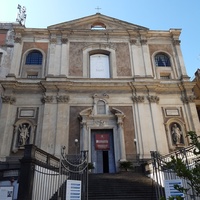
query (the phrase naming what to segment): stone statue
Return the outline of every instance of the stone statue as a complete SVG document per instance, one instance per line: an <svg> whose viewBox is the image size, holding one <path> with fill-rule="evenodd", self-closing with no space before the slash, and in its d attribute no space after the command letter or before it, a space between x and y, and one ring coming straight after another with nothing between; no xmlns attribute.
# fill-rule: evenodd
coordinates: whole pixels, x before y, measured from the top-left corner
<svg viewBox="0 0 200 200"><path fill-rule="evenodd" d="M172 130L171 131L173 143L177 145L179 144L183 144L183 136L182 132L176 123L172 126Z"/></svg>
<svg viewBox="0 0 200 200"><path fill-rule="evenodd" d="M21 124L23 125L20 125L18 131L19 129L19 145L21 146L25 146L23 145L27 144L27 141L30 135L29 134L29 128L31 127L25 124Z"/></svg>

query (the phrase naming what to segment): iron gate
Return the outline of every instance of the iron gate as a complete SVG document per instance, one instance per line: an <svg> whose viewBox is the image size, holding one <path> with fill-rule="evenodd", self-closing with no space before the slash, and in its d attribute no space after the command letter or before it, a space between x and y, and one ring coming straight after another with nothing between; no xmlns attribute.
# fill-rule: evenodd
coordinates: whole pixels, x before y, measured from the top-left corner
<svg viewBox="0 0 200 200"><path fill-rule="evenodd" d="M23 199L32 200L66 200L67 186L67 180L76 180L81 181L81 200L88 200L88 152L83 150L80 154L72 155L68 155L65 151L65 147L62 147L61 152L60 159L52 155L47 153L33 145L26 145L25 148L24 156L21 160L21 165L19 181L19 185L18 200L25 200Z"/></svg>

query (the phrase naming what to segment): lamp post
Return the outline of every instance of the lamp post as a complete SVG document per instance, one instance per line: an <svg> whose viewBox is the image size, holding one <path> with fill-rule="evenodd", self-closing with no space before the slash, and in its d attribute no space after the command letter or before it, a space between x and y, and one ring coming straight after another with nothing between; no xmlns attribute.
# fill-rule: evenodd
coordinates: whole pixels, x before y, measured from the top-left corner
<svg viewBox="0 0 200 200"><path fill-rule="evenodd" d="M78 139L76 139L74 140L76 149L76 154L77 156L78 148L78 141L79 143Z"/></svg>

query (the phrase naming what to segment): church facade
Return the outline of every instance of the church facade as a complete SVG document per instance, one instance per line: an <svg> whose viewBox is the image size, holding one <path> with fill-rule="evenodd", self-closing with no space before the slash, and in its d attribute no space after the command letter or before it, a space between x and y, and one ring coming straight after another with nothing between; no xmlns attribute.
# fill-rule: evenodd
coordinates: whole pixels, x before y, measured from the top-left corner
<svg viewBox="0 0 200 200"><path fill-rule="evenodd" d="M130 161L141 163L150 159L150 151L158 151L162 154L167 154L175 150L190 145L185 133L191 130L200 132L199 120L195 104L195 98L192 90L195 83L191 82L187 74L180 46L181 29L159 30L152 30L98 13L94 15L50 26L44 29L28 28L18 24L0 24L0 83L1 87L0 134L0 161L18 160L23 154L24 145L33 144L45 151L56 156L60 155L61 146L66 146L68 154L74 154L84 150L89 151L89 162L93 163L95 173L118 172L119 161Z"/></svg>

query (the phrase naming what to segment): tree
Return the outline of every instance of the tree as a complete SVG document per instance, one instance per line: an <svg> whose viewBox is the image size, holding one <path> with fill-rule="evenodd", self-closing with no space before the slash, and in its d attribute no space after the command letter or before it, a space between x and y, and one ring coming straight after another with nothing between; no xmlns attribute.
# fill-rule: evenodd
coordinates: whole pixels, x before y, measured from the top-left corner
<svg viewBox="0 0 200 200"><path fill-rule="evenodd" d="M187 194L187 192L191 189L196 195L196 196L200 197L200 136L196 136L198 135L193 131L189 131L191 132L188 132L187 137L189 137L191 142L190 144L194 146L193 155L194 153L195 159L194 158L195 165L191 166L190 166L183 160L174 156L171 157L172 160L166 164L167 168L172 170L181 178L186 180L189 186L189 188L186 188L175 185L174 188L183 193ZM181 199L177 197L176 199Z"/></svg>

